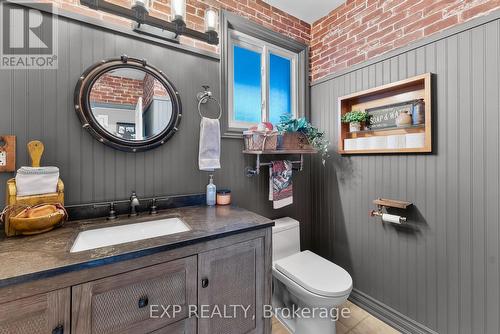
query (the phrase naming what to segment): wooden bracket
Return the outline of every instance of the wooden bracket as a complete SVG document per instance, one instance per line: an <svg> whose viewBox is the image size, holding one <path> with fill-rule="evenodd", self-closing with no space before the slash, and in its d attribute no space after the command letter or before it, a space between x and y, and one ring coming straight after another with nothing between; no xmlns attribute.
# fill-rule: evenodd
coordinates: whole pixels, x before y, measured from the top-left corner
<svg viewBox="0 0 500 334"><path fill-rule="evenodd" d="M5 161L5 164L0 164L0 172L14 172L16 169L16 136L8 135L4 136L0 136L0 161Z"/></svg>

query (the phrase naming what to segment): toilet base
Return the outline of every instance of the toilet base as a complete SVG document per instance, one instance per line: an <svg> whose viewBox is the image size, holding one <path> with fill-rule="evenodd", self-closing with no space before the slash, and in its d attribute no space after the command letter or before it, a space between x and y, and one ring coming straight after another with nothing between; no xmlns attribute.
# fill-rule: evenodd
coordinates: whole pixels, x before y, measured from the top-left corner
<svg viewBox="0 0 500 334"><path fill-rule="evenodd" d="M305 334L309 333L322 334L336 334L336 321L332 319L326 318L303 318L301 319L297 319L296 323L295 334Z"/></svg>
<svg viewBox="0 0 500 334"><path fill-rule="evenodd" d="M337 317L331 314L327 314L330 316L325 316L324 312L320 315L318 312L315 317L294 317L290 314L296 309L307 309L312 310L319 306L310 306L305 303L287 289L285 285L277 279L273 277L273 284L274 288L273 295L273 306L275 310L275 316L291 333L298 334L336 334L336 321ZM320 307L329 309L336 306L328 305L322 305Z"/></svg>
<svg viewBox="0 0 500 334"><path fill-rule="evenodd" d="M309 334L313 333L318 334L336 334L336 321L329 319L285 319L280 315L276 313L276 317L287 330L294 334Z"/></svg>

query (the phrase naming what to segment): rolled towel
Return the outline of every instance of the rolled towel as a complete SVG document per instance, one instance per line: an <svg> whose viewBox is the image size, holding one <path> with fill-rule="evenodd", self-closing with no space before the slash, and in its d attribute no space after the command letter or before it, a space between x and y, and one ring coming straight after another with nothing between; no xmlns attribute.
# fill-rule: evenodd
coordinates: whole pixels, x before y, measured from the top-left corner
<svg viewBox="0 0 500 334"><path fill-rule="evenodd" d="M219 120L203 117L201 121L200 128L199 155L199 169L203 171L212 171L221 168L220 162L221 142L220 127Z"/></svg>
<svg viewBox="0 0 500 334"><path fill-rule="evenodd" d="M53 193L57 192L57 186L59 178L59 169L56 167L21 167L17 172L16 179L17 196L27 196Z"/></svg>

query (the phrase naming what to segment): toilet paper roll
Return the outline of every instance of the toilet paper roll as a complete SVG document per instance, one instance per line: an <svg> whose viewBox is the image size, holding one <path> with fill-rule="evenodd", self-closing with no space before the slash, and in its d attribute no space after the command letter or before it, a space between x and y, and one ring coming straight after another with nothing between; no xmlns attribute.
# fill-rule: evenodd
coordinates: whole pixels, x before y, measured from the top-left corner
<svg viewBox="0 0 500 334"><path fill-rule="evenodd" d="M383 221L397 224L401 224L400 216L388 214L382 214L382 219Z"/></svg>
<svg viewBox="0 0 500 334"><path fill-rule="evenodd" d="M369 138L365 137L361 138L357 138L356 141L356 149L359 150L365 150L369 149Z"/></svg>
<svg viewBox="0 0 500 334"><path fill-rule="evenodd" d="M415 134L406 134L406 148L421 148L425 146L425 134L423 133L417 133Z"/></svg>
<svg viewBox="0 0 500 334"><path fill-rule="evenodd" d="M357 148L357 139L345 139L344 142L344 150L348 151L351 150L356 150Z"/></svg>
<svg viewBox="0 0 500 334"><path fill-rule="evenodd" d="M387 137L387 148L390 149L398 149L405 148L406 146L406 139L405 135L390 135L388 136Z"/></svg>
<svg viewBox="0 0 500 334"><path fill-rule="evenodd" d="M373 149L371 150L380 149L386 149L387 147L387 137L385 136L376 136L372 137L368 137L368 149Z"/></svg>

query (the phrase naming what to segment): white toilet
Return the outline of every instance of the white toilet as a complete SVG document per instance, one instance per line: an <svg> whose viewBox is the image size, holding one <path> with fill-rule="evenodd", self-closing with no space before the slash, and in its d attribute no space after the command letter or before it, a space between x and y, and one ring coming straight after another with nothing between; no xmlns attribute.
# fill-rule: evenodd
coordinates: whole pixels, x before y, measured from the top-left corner
<svg viewBox="0 0 500 334"><path fill-rule="evenodd" d="M299 222L288 217L275 220L275 225L273 229L273 305L277 318L294 334L335 334L335 313L325 312L341 306L347 299L352 289L352 279L347 271L333 263L309 251L300 252L300 237ZM291 314L294 309L310 309L309 313L299 313L298 317Z"/></svg>

